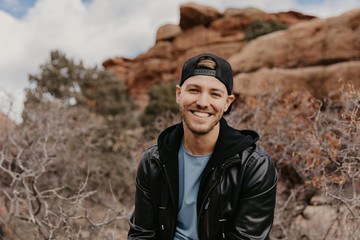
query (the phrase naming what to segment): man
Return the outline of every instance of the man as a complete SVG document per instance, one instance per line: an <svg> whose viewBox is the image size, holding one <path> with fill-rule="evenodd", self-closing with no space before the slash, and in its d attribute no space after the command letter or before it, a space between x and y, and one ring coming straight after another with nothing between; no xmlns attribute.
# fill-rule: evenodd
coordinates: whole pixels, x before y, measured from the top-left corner
<svg viewBox="0 0 360 240"><path fill-rule="evenodd" d="M127 239L162 239L166 240L211 239L269 239L269 233L272 226L275 203L277 176L277 171L271 158L258 148L254 143L260 138L256 132L250 130L238 131L227 125L223 115L229 113L234 98L232 94L233 80L231 65L226 61L215 55L208 53L204 53L187 60L183 66L180 84L176 88L176 98L182 118L182 122L167 129L161 133L156 144L145 151L139 164L136 181L136 187L135 210L129 222L130 228Z"/></svg>

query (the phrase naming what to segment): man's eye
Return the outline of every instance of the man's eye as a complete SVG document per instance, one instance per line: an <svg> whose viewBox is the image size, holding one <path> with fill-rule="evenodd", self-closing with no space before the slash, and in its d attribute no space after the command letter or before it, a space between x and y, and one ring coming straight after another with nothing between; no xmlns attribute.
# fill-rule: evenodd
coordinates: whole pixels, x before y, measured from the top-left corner
<svg viewBox="0 0 360 240"><path fill-rule="evenodd" d="M217 93L213 93L211 94L215 97L221 97L221 94Z"/></svg>
<svg viewBox="0 0 360 240"><path fill-rule="evenodd" d="M189 89L189 92L198 92L198 90L196 89Z"/></svg>

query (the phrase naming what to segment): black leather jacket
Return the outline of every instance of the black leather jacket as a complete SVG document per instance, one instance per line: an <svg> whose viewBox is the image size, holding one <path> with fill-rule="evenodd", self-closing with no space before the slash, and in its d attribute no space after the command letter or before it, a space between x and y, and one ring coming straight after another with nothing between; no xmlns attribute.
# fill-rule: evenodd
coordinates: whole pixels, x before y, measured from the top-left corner
<svg viewBox="0 0 360 240"><path fill-rule="evenodd" d="M278 177L276 168L271 158L258 148L255 144L259 137L257 133L249 130L241 131L236 130L227 125L223 118L220 122L220 133L213 153L203 172L198 195L197 207L199 239L269 239L269 233L272 227L276 192L276 186ZM158 143L145 151L139 164L136 181L136 191L135 210L129 222L130 228L127 239L161 239L168 240L173 239L177 223L178 201L178 152L183 134L183 124L178 124L167 129L159 136Z"/></svg>

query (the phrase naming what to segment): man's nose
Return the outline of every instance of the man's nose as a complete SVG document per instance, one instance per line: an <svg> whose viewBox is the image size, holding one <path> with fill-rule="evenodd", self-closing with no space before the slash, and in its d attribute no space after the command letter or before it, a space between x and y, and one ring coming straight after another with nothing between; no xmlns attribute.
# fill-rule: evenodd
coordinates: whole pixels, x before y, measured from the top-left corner
<svg viewBox="0 0 360 240"><path fill-rule="evenodd" d="M202 108L204 108L208 106L209 106L209 95L206 93L201 93L198 97L197 102L196 100L196 104Z"/></svg>

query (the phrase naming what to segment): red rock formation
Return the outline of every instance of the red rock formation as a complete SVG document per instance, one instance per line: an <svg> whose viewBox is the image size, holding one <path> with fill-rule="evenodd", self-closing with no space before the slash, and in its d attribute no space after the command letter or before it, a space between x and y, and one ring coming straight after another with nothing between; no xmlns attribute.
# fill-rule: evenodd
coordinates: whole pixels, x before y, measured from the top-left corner
<svg viewBox="0 0 360 240"><path fill-rule="evenodd" d="M113 70L119 78L123 79L129 90L142 108L146 106L148 99L147 91L152 86L161 81L170 81L174 79L179 80L182 65L187 58L203 52L211 52L229 60L233 67L235 83L234 92L238 94L256 94L267 89L280 85L289 89L302 87L311 91L314 95L321 97L338 88L338 78L354 81L356 86L360 88L360 64L359 60L360 56L360 8L347 12L340 16L326 19L321 19L295 12L268 13L255 8L246 8L242 9L228 8L222 13L211 7L203 6L193 3L187 3L180 6L180 25L168 24L158 28L155 45L146 52L133 59L117 58L106 60L102 65L107 69ZM271 33L248 42L244 40L244 31L254 19L276 20L282 23L286 23L291 26L286 30Z"/></svg>
<svg viewBox="0 0 360 240"><path fill-rule="evenodd" d="M208 6L204 6L194 3L187 3L189 4L184 4L180 6L180 10L181 16L180 21L180 25L182 29L189 29L194 27L195 26L200 25L207 26L213 21L221 16L221 13L216 9Z"/></svg>
<svg viewBox="0 0 360 240"><path fill-rule="evenodd" d="M233 67L234 73L254 71L262 67L273 68L271 67L290 68L319 65L327 65L333 63L345 61L355 60L360 58L360 24L360 9L356 9L337 17L325 19L318 19L294 25L285 31L280 31L260 37L255 40L250 42L242 51L234 54L229 60Z"/></svg>
<svg viewBox="0 0 360 240"><path fill-rule="evenodd" d="M165 25L160 27L157 32L156 38L156 42L172 40L180 34L181 34L182 30L180 26L178 25L171 24L167 24Z"/></svg>
<svg viewBox="0 0 360 240"><path fill-rule="evenodd" d="M337 90L340 88L343 82L338 80L352 80L356 88L360 90L360 61L349 61L330 65L328 66L319 66L295 68L290 69L282 68L262 68L256 71L249 73L243 73L237 74L234 78L234 92L243 95L257 95L262 94L265 88L268 91L273 91L278 88L281 88L287 90L291 89L302 90L307 90L314 96L320 99L330 94L338 94Z"/></svg>

